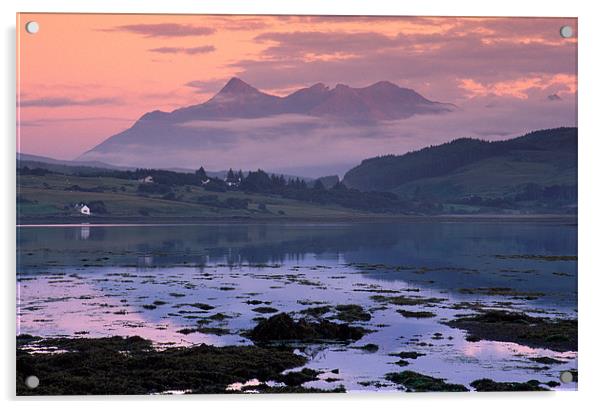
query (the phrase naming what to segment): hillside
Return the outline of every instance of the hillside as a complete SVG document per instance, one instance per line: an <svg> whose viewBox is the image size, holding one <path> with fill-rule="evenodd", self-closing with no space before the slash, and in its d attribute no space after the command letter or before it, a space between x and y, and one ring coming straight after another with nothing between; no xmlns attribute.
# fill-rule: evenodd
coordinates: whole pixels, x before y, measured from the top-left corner
<svg viewBox="0 0 602 409"><path fill-rule="evenodd" d="M346 174L343 180L346 186L366 191L373 190L394 192L402 199L426 199L440 203L477 204L483 201L528 201L554 202L563 206L576 205L577 175L577 128L559 128L533 132L520 137L504 141L490 142L473 139L458 139L448 143L397 156L387 156L367 159Z"/></svg>

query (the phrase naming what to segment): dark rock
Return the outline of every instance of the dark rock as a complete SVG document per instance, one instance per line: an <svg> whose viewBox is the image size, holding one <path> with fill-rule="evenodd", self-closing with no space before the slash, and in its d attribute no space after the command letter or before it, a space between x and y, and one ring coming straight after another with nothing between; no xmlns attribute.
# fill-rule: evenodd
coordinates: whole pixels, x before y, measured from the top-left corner
<svg viewBox="0 0 602 409"><path fill-rule="evenodd" d="M389 373L385 375L386 379L397 384L404 386L408 392L456 392L469 391L465 386L458 384L447 384L444 379L435 378L411 371L405 371L400 373Z"/></svg>
<svg viewBox="0 0 602 409"><path fill-rule="evenodd" d="M396 311L406 318L431 318L436 316L437 315L433 313L428 311L415 311L403 310L401 309Z"/></svg>
<svg viewBox="0 0 602 409"><path fill-rule="evenodd" d="M218 347L203 345L185 348L168 348L164 350L154 350L151 342L139 337L113 337L93 339L63 338L38 340L40 347L53 347L65 352L49 354L38 354L17 348L17 395L101 395L146 394L171 390L190 390L194 393L224 393L229 384L246 381L255 378L262 382L275 379L285 370L304 365L307 360L290 349L263 348L255 346L234 346ZM27 388L24 381L31 373L43 380L35 390Z"/></svg>
<svg viewBox="0 0 602 409"><path fill-rule="evenodd" d="M252 311L260 313L273 313L278 312L278 309L271 307L257 307L253 309L252 310Z"/></svg>
<svg viewBox="0 0 602 409"><path fill-rule="evenodd" d="M285 313L280 313L260 322L248 333L248 337L254 341L259 342L292 340L297 341L305 341L334 340L343 341L360 339L368 330L360 327L356 327L345 324L339 324L330 322L326 320L320 320L316 322L312 322L305 319L295 320Z"/></svg>
<svg viewBox="0 0 602 409"><path fill-rule="evenodd" d="M564 361L548 357L534 357L530 358L527 358L531 361L547 365L558 364L562 364L567 362L565 361Z"/></svg>
<svg viewBox="0 0 602 409"><path fill-rule="evenodd" d="M469 384L479 392L490 392L523 391L548 391L549 389L540 386L540 382L536 380L531 380L523 383L517 382L497 382L490 379L478 379Z"/></svg>
<svg viewBox="0 0 602 409"><path fill-rule="evenodd" d="M353 304L347 304L343 305L338 305L335 307L337 314L333 317L342 321L350 322L361 321L368 321L372 318L370 313L366 312L362 306Z"/></svg>
<svg viewBox="0 0 602 409"><path fill-rule="evenodd" d="M407 352L404 352L392 353L388 355L398 357L402 359L415 359L421 356L425 356L427 354L416 352L411 351Z"/></svg>
<svg viewBox="0 0 602 409"><path fill-rule="evenodd" d="M379 350L379 346L375 344L370 343L360 346L358 346L352 347L350 348L363 350L370 353L374 353L378 351Z"/></svg>
<svg viewBox="0 0 602 409"><path fill-rule="evenodd" d="M278 375L274 380L281 382L289 386L299 386L306 382L318 380L318 376L320 372L308 368L304 368L300 371L294 371L288 372L283 375Z"/></svg>
<svg viewBox="0 0 602 409"><path fill-rule="evenodd" d="M468 341L482 339L504 342L513 342L535 348L546 348L561 352L568 351L577 351L577 320L555 320L539 317L533 317L522 313L499 310L491 310L480 314L468 316L445 322L448 326L465 330L469 332Z"/></svg>

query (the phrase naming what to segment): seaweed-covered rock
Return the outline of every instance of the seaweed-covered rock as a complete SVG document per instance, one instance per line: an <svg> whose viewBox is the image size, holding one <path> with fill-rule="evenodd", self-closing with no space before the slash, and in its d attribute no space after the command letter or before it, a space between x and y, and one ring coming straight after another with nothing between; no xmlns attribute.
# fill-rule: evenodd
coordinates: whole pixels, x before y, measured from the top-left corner
<svg viewBox="0 0 602 409"><path fill-rule="evenodd" d="M468 316L445 322L448 326L465 330L468 332L467 340L477 340L481 339L504 342L512 342L536 348L546 348L561 352L570 351L577 351L578 340L577 333L577 320L550 319L530 316L522 313L499 310L491 310L480 314Z"/></svg>
<svg viewBox="0 0 602 409"><path fill-rule="evenodd" d="M566 363L566 361L560 360L554 358L548 357L530 357L532 358L527 358L531 361L547 365L560 364Z"/></svg>
<svg viewBox="0 0 602 409"><path fill-rule="evenodd" d="M243 383L253 378L263 382L276 379L282 371L304 365L308 360L286 348L263 348L256 346L232 346L218 347L203 345L185 348L168 348L164 350L154 350L151 342L139 337L112 337L92 339L75 339L61 338L36 341L36 346L42 348L55 347L64 352L41 354L17 348L17 395L66 395L147 394L171 390L189 390L193 393L223 393L231 383ZM42 381L36 389L28 389L25 384L25 378L33 373Z"/></svg>
<svg viewBox="0 0 602 409"><path fill-rule="evenodd" d="M247 334L249 338L256 342L279 341L307 341L332 340L337 341L358 340L368 331L364 328L334 323L323 319L315 322L307 320L303 318L296 321L286 313L280 313L260 322Z"/></svg>
<svg viewBox="0 0 602 409"><path fill-rule="evenodd" d="M536 380L532 380L525 382L497 382L490 379L481 379L473 381L470 385L478 392L495 392L518 391L548 391L549 389L542 387L540 382Z"/></svg>
<svg viewBox="0 0 602 409"><path fill-rule="evenodd" d="M323 389L311 387L295 386L270 386L263 384L262 387L251 386L243 388L241 392L249 391L250 390L257 391L263 394L277 394L284 393L288 394L295 393L295 394L302 393L344 393L347 391L343 385L339 385L333 389Z"/></svg>
<svg viewBox="0 0 602 409"><path fill-rule="evenodd" d="M329 312L332 310L332 306L319 306L315 307L311 307L300 311L300 314L308 315L316 318L320 317Z"/></svg>
<svg viewBox="0 0 602 409"><path fill-rule="evenodd" d="M408 392L458 392L469 391L465 386L458 384L447 384L444 379L435 378L412 371L404 371L399 373L389 373L385 375L386 379L397 384L404 386Z"/></svg>
<svg viewBox="0 0 602 409"><path fill-rule="evenodd" d="M372 318L370 313L366 312L361 305L351 304L342 304L335 307L337 314L333 317L339 320L348 322L363 321L368 321Z"/></svg>
<svg viewBox="0 0 602 409"><path fill-rule="evenodd" d="M373 353L378 352L379 348L379 346L375 344L371 343L370 343L360 346L355 346L350 348L366 351L364 352Z"/></svg>
<svg viewBox="0 0 602 409"><path fill-rule="evenodd" d="M278 309L271 307L270 307L263 306L252 309L252 311L263 314L272 313L278 312Z"/></svg>
<svg viewBox="0 0 602 409"><path fill-rule="evenodd" d="M403 316L407 318L431 318L436 316L437 315L429 311L413 311L400 309L396 311L401 314Z"/></svg>
<svg viewBox="0 0 602 409"><path fill-rule="evenodd" d="M416 359L421 356L426 356L424 355L426 354L417 352L411 351L401 351L403 352L393 353L389 354L389 356L393 356L398 357L402 359Z"/></svg>
<svg viewBox="0 0 602 409"><path fill-rule="evenodd" d="M274 380L281 382L289 386L299 386L307 382L317 380L320 372L308 368L304 368L299 371L292 371L282 375L278 375Z"/></svg>
<svg viewBox="0 0 602 409"><path fill-rule="evenodd" d="M422 297L409 297L404 295L394 296L384 296L379 294L370 297L373 301L384 303L388 303L401 306L433 305L437 304L446 300L442 298L436 298L432 297L428 298Z"/></svg>

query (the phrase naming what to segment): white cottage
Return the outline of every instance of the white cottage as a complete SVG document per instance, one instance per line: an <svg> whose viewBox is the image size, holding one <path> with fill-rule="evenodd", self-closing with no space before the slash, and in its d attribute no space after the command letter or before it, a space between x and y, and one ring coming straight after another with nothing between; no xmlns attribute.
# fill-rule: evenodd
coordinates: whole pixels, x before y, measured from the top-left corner
<svg viewBox="0 0 602 409"><path fill-rule="evenodd" d="M151 176L147 176L139 179L137 180L141 183L153 183L153 177Z"/></svg>
<svg viewBox="0 0 602 409"><path fill-rule="evenodd" d="M86 205L82 203L75 205L76 210L78 210L80 214L87 215L85 216L90 216L91 214L90 208Z"/></svg>

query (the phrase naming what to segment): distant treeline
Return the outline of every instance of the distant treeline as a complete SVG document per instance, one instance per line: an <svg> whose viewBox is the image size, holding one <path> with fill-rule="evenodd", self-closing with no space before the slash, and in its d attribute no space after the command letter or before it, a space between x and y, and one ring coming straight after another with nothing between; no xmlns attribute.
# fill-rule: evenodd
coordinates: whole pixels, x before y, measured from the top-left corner
<svg viewBox="0 0 602 409"><path fill-rule="evenodd" d="M241 181L239 189L243 191L251 193L274 194L286 198L302 201L325 205L334 204L344 207L373 212L391 212L398 213L411 212L415 210L410 202L402 201L393 193L385 192L362 192L358 190L348 188L340 181L329 189L325 188L324 184L319 180L309 186L305 181L297 179L286 180L281 176L269 175L261 170L249 172L248 176Z"/></svg>
<svg viewBox="0 0 602 409"><path fill-rule="evenodd" d="M412 205L408 202L401 201L395 194L384 192L361 192L355 189L348 189L343 183L338 182L328 190L320 180L308 183L300 178L287 179L281 175L271 175L262 170L252 171L245 176L240 172L230 170L225 180L206 178L209 182L204 185L205 189L209 191L225 192L231 189L253 194L276 195L285 198L324 205L332 204L354 209L375 212L391 212L395 213L412 212ZM198 176L204 174L202 168L197 171Z"/></svg>
<svg viewBox="0 0 602 409"><path fill-rule="evenodd" d="M137 181L152 176L152 183L140 182L137 189L140 195L158 195L167 200L180 200L173 190L175 187L194 186L202 186L206 191L215 192L240 191L251 194L257 194L276 195L285 198L324 205L330 204L369 212L414 213L420 210L410 202L400 200L395 194L387 192L364 192L354 189L350 189L340 182L328 189L324 185L320 180L309 183L299 178L286 178L282 175L269 174L262 170L248 172L246 177L241 170L236 172L230 169L225 180L208 176L202 166L194 173L187 173L155 169L139 169L132 171L110 170L104 170L95 174L87 171L85 175L77 175L84 177L110 177ZM23 167L17 170L20 174L41 176L61 173L38 168L33 169ZM221 203L222 207L235 208L247 208L245 203L230 200ZM65 189L73 191L88 191L103 192L102 188L92 189L85 189L74 185ZM199 199L200 203L209 199ZM210 202L216 200L212 198Z"/></svg>

